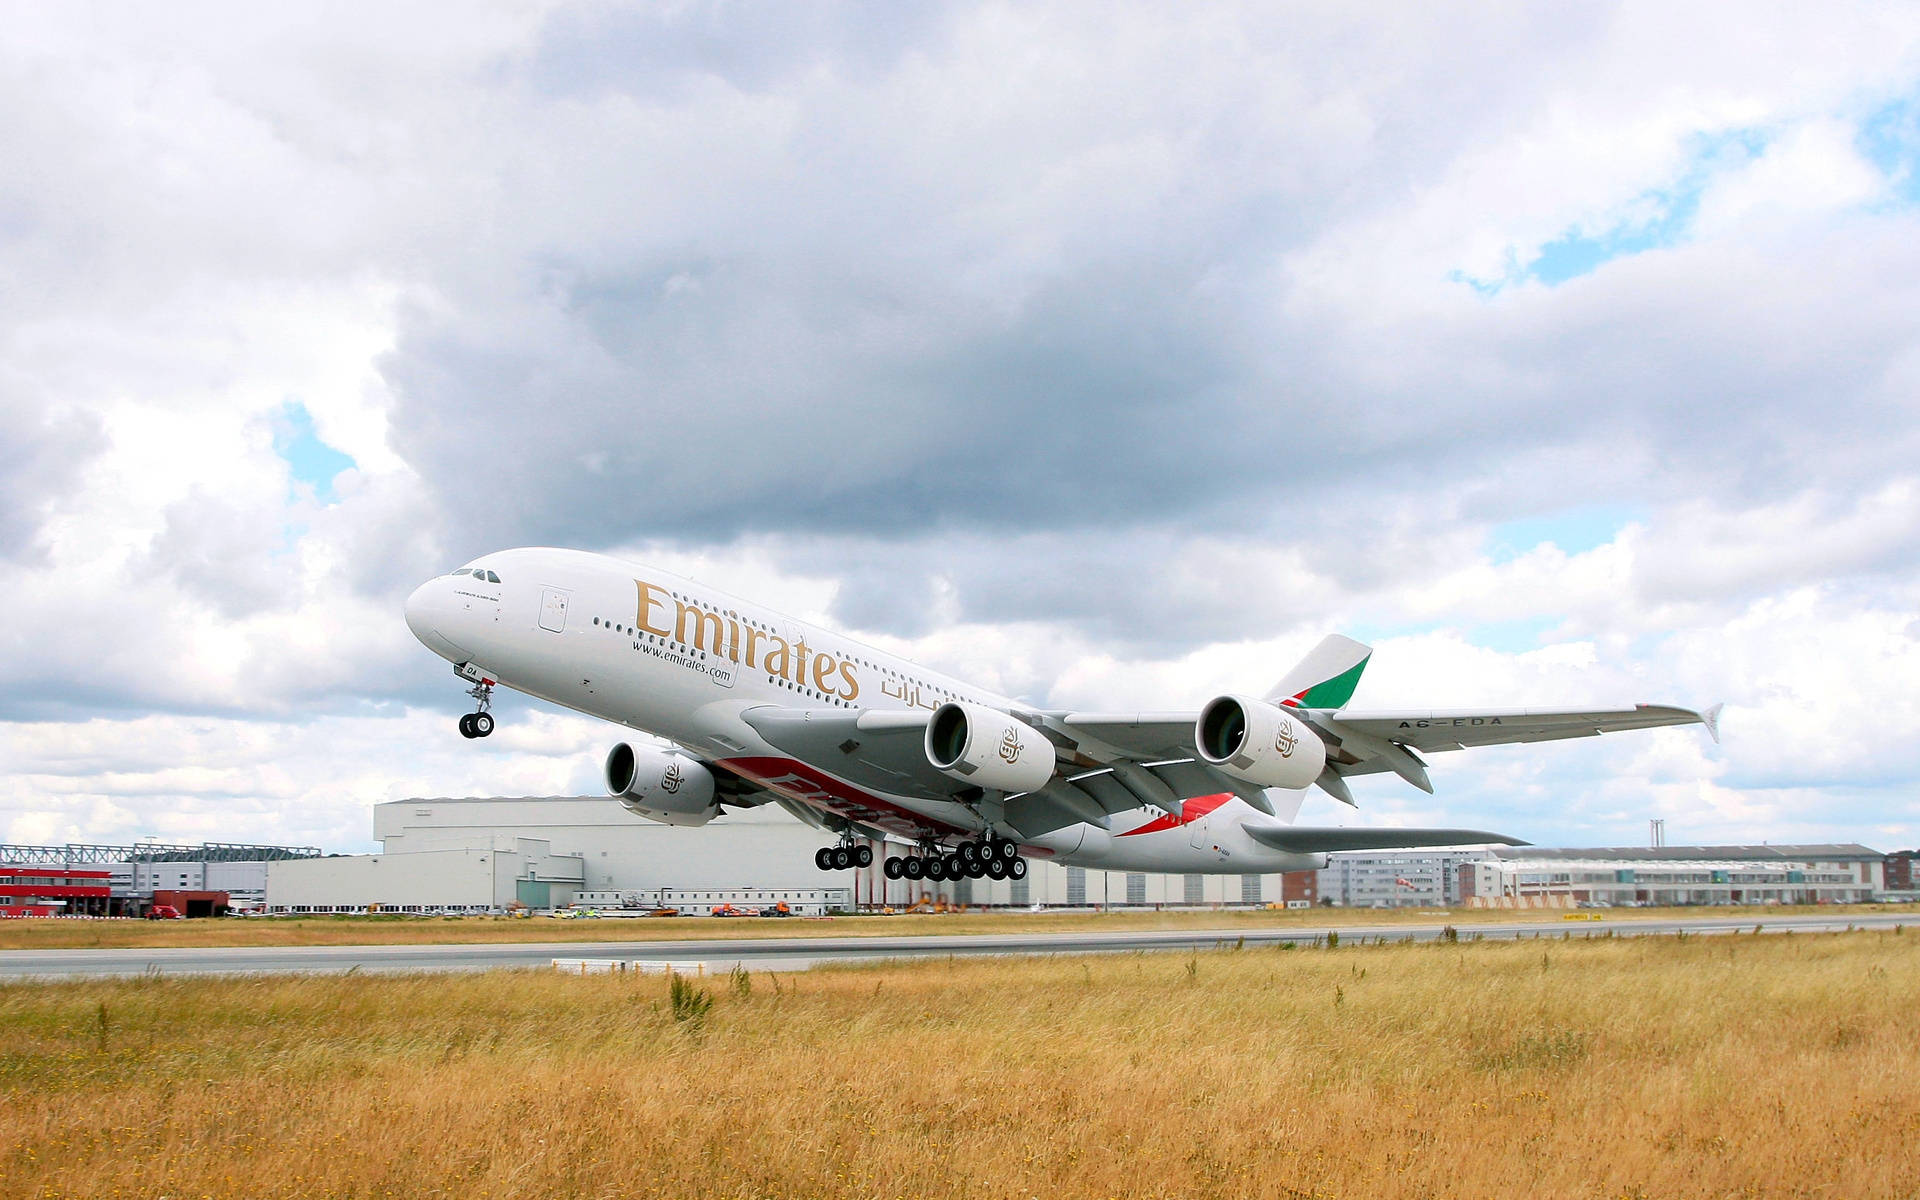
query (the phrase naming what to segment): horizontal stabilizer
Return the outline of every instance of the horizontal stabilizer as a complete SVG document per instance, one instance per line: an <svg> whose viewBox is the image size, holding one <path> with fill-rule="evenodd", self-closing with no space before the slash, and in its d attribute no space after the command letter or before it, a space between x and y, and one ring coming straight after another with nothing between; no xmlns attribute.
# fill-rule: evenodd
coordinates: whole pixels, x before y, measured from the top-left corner
<svg viewBox="0 0 1920 1200"><path fill-rule="evenodd" d="M1485 831L1454 829L1312 827L1249 822L1244 827L1254 839L1267 847L1287 853L1323 853L1337 851L1494 844L1527 845L1521 840Z"/></svg>

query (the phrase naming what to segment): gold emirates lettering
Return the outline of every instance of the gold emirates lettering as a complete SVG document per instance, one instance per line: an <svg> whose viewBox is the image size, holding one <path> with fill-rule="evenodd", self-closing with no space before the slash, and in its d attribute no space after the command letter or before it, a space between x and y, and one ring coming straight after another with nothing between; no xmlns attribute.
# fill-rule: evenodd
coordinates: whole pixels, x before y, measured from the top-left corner
<svg viewBox="0 0 1920 1200"><path fill-rule="evenodd" d="M725 654L729 660L852 703L861 694L853 662L814 651L803 641L790 643L782 636L748 626L743 628L737 620L688 601L676 599L664 588L636 579L637 599L635 626L646 633L713 654ZM670 606L674 616L671 630L655 623L656 608L663 621ZM763 643L769 648L763 657L760 652Z"/></svg>

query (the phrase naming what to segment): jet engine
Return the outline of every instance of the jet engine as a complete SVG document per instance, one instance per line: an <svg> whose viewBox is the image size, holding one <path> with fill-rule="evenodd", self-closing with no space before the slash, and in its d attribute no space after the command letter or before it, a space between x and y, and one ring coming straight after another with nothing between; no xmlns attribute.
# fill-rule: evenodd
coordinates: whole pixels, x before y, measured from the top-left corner
<svg viewBox="0 0 1920 1200"><path fill-rule="evenodd" d="M719 814L714 777L705 766L688 756L652 748L619 743L609 752L604 766L607 789L632 814L670 825L695 826L704 825Z"/></svg>
<svg viewBox="0 0 1920 1200"><path fill-rule="evenodd" d="M1310 728L1280 707L1246 696L1227 695L1214 699L1203 708L1195 725L1195 745L1202 760L1230 775L1262 787L1297 789L1312 785L1326 765L1326 746Z"/></svg>
<svg viewBox="0 0 1920 1200"><path fill-rule="evenodd" d="M929 763L949 776L983 788L1009 792L1027 792L1039 790L1053 777L1055 760L1053 744L1033 727L997 709L965 702L948 702L936 710L926 726L925 749Z"/></svg>

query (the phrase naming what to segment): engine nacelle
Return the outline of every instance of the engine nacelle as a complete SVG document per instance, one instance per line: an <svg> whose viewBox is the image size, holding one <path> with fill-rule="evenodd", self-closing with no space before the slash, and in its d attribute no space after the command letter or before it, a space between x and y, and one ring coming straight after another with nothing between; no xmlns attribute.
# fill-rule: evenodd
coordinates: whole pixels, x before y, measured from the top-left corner
<svg viewBox="0 0 1920 1200"><path fill-rule="evenodd" d="M686 826L704 825L720 813L714 777L705 766L687 756L649 747L636 748L621 742L609 752L604 766L607 789L630 813L662 823Z"/></svg>
<svg viewBox="0 0 1920 1200"><path fill-rule="evenodd" d="M1251 697L1228 695L1214 699L1203 708L1195 726L1195 745L1202 760L1230 775L1262 787L1294 789L1308 787L1319 777L1326 764L1326 746L1310 728L1280 707Z"/></svg>
<svg viewBox="0 0 1920 1200"><path fill-rule="evenodd" d="M999 710L966 702L948 702L935 711L926 728L925 749L929 763L945 774L980 787L1013 793L1035 791L1045 786L1055 771L1054 745L1031 726Z"/></svg>

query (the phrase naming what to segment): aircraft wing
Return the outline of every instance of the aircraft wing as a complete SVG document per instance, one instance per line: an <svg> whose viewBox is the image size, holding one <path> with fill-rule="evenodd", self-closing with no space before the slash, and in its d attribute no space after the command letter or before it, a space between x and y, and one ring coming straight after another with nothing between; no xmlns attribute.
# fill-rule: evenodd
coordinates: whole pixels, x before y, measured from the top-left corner
<svg viewBox="0 0 1920 1200"><path fill-rule="evenodd" d="M1004 798L985 796L976 786L949 776L930 765L923 746L929 711L806 709L769 705L746 708L740 716L773 748L858 786L907 797L935 800L980 799L989 806L999 804L1002 817L1027 837L1082 822L1108 827L1110 815L1149 804L1178 815L1185 797L1226 792L1237 794L1262 811L1274 812L1262 789L1231 778L1194 759L1190 749L1172 754L1118 751L1103 744L1090 745L1091 755L1050 717L1029 712L1017 714L1040 727L1056 745L1056 777L1038 791ZM1185 737L1190 738L1193 717L1187 716ZM1167 739L1152 735L1155 747Z"/></svg>
<svg viewBox="0 0 1920 1200"><path fill-rule="evenodd" d="M1147 761L1194 757L1196 753L1193 737L1198 712L1157 712L1111 713L1070 712L1054 715L1060 726L1078 739L1090 739L1120 752L1126 757ZM1102 757L1095 748L1094 757Z"/></svg>
<svg viewBox="0 0 1920 1200"><path fill-rule="evenodd" d="M1311 714L1313 721L1338 737L1349 731L1367 739L1384 739L1417 750L1436 752L1488 745L1533 742L1592 736L1612 732L1701 723L1717 741L1718 705L1702 713L1678 707L1641 704L1629 709L1597 710L1573 709L1512 709L1508 710L1373 712L1343 710Z"/></svg>
<svg viewBox="0 0 1920 1200"><path fill-rule="evenodd" d="M1297 708L1293 713L1313 728L1328 745L1328 767L1316 782L1328 793L1350 805L1354 802L1344 780L1347 776L1392 771L1426 792L1434 791L1416 751L1435 752L1481 746L1586 737L1612 732L1699 723L1718 741L1719 704L1702 712L1676 707L1641 704L1629 709L1538 709L1378 712ZM1196 712L1152 712L1113 714L1075 712L1050 714L1051 721L1078 741L1081 752L1103 761L1119 758L1145 762L1195 758L1193 735Z"/></svg>
<svg viewBox="0 0 1920 1200"><path fill-rule="evenodd" d="M1145 804L1179 816L1186 798L1228 791L1269 816L1277 815L1265 790L1222 773L1199 759L1193 741L1197 713L1170 711L1121 713L1015 712L1055 743L1056 776L1040 791L1004 798L1004 817L1028 837L1082 821L1106 827L1110 816ZM1639 705L1627 710L1541 709L1379 712L1296 708L1292 710L1328 743L1328 765L1315 783L1332 796L1352 805L1346 776L1392 771L1426 792L1434 791L1418 753L1589 736L1609 732L1702 722L1717 737L1718 705L1701 713L1678 707ZM774 748L859 786L907 797L942 800L980 798L978 789L931 767L923 748L929 711L810 709L766 705L745 709L741 717ZM1512 841L1473 830L1342 831L1342 837L1427 835L1455 840L1426 842L1357 842L1342 849Z"/></svg>
<svg viewBox="0 0 1920 1200"><path fill-rule="evenodd" d="M1640 704L1630 709L1598 710L1574 709L1447 710L1391 711L1387 712L1296 710L1294 714L1337 736L1343 730L1425 751L1439 751L1498 744L1552 740L1655 727L1702 723L1717 740L1718 705L1703 712L1676 707ZM1193 756L1196 712L1164 712L1109 714L1072 712L1059 715L1060 724L1135 756L1154 759Z"/></svg>
<svg viewBox="0 0 1920 1200"><path fill-rule="evenodd" d="M745 709L740 717L772 746L795 758L859 786L909 797L946 800L970 789L970 785L945 775L930 764L924 750L925 728L932 712L921 710L854 710L834 708L806 709L766 705Z"/></svg>
<svg viewBox="0 0 1920 1200"><path fill-rule="evenodd" d="M1255 840L1271 848L1289 853L1321 853L1344 851L1489 844L1526 845L1523 841L1491 832L1464 829L1307 827L1248 822L1243 827Z"/></svg>

